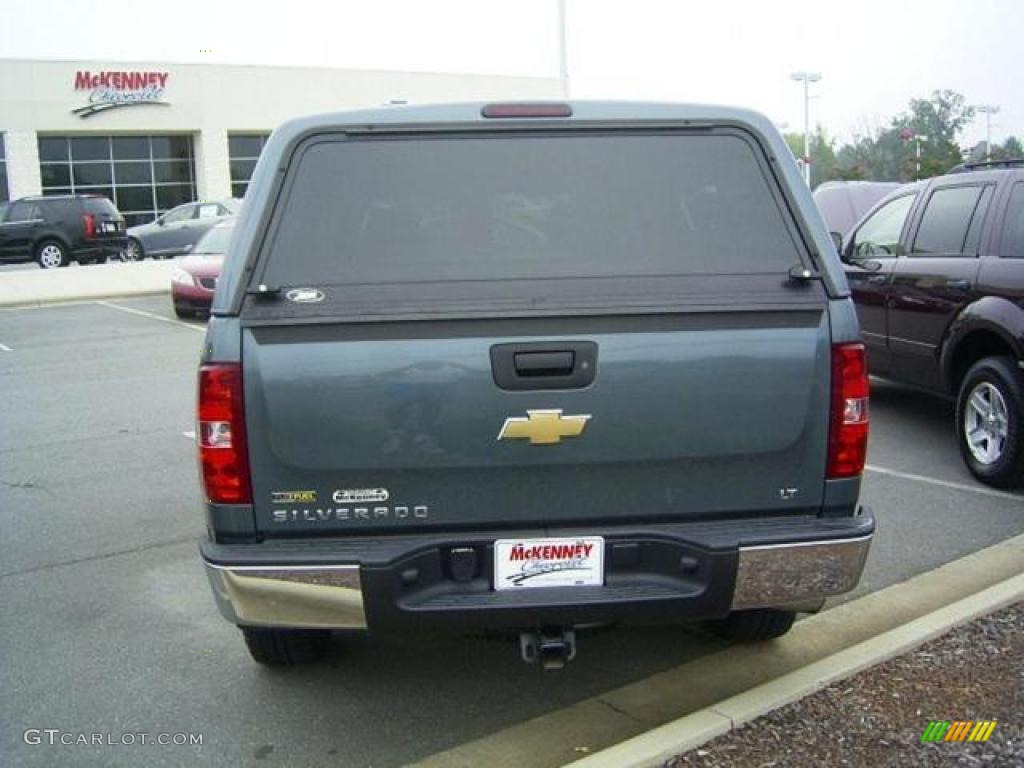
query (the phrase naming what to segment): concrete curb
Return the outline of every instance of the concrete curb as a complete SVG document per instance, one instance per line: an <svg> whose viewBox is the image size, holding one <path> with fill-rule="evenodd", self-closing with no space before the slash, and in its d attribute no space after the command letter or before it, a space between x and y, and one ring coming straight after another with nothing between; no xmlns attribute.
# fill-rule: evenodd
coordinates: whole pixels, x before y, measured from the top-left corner
<svg viewBox="0 0 1024 768"><path fill-rule="evenodd" d="M908 652L960 625L1024 599L1024 574L1004 581L865 642L700 711L679 719L595 754L569 764L565 768L644 768L663 765L667 761L774 710L813 694L833 683Z"/></svg>
<svg viewBox="0 0 1024 768"><path fill-rule="evenodd" d="M0 273L0 307L17 308L36 307L54 304L99 299L161 294L169 292L172 272L179 266L176 261L147 261L133 263L116 263L67 268L55 270L31 270Z"/></svg>
<svg viewBox="0 0 1024 768"><path fill-rule="evenodd" d="M418 768L468 768L482 764L499 768L593 768L656 765L764 713L813 692L833 681L897 655L955 626L1024 596L1024 535L1019 535L800 621L786 637L776 642L726 646L670 669L426 757L415 764Z"/></svg>

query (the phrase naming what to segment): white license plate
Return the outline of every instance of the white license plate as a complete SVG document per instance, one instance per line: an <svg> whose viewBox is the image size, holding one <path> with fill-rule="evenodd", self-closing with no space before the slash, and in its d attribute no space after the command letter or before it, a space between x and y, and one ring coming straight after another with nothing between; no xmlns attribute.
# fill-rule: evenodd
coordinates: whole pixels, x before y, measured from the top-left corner
<svg viewBox="0 0 1024 768"><path fill-rule="evenodd" d="M527 588L603 585L604 540L601 536L576 538L506 539L495 541L494 554L494 587L497 591Z"/></svg>
<svg viewBox="0 0 1024 768"><path fill-rule="evenodd" d="M116 232L118 228L117 223L113 222L102 222L101 225L101 231L106 232Z"/></svg>

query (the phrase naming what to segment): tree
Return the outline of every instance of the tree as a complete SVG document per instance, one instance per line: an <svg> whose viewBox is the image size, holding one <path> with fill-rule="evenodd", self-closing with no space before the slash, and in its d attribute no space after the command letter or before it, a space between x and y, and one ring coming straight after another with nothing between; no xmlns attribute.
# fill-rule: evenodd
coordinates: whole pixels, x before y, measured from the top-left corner
<svg viewBox="0 0 1024 768"><path fill-rule="evenodd" d="M908 140L900 179L923 178L943 174L962 160L957 138L964 128L974 119L975 109L967 104L962 95L950 90L937 90L927 99L913 99L910 103L910 112L896 117L892 123L892 128L902 131L904 135L928 137L920 139L921 147L920 171L917 170L916 139Z"/></svg>
<svg viewBox="0 0 1024 768"><path fill-rule="evenodd" d="M868 130L855 136L853 143L843 146L837 154L837 177L841 178L883 181L895 180L904 178L903 164L906 148L897 128Z"/></svg>
<svg viewBox="0 0 1024 768"><path fill-rule="evenodd" d="M1005 140L1002 146L993 144L990 160L1001 160L1020 159L1024 158L1024 151L1019 140L1011 136Z"/></svg>
<svg viewBox="0 0 1024 768"><path fill-rule="evenodd" d="M809 146L811 161L811 187L813 188L825 181L836 178L836 167L835 140L829 137L820 124L810 136ZM803 133L785 133L784 138L796 158L802 158L804 151L804 138Z"/></svg>
<svg viewBox="0 0 1024 768"><path fill-rule="evenodd" d="M967 105L963 96L950 90L934 91L929 99L911 99L908 112L896 116L886 128L865 131L856 136L851 144L843 145L836 154L835 177L906 181L945 173L962 160L957 138L974 117L974 108ZM916 154L920 144L920 169Z"/></svg>

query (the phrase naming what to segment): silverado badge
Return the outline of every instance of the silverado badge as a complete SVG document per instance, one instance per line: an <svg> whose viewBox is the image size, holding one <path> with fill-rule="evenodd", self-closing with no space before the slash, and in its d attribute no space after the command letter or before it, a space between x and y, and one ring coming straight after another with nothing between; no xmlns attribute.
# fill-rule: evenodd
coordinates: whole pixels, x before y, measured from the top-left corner
<svg viewBox="0 0 1024 768"><path fill-rule="evenodd" d="M527 410L527 417L510 417L506 419L498 435L498 440L513 439L528 439L532 445L546 445L559 443L563 437L577 437L582 434L591 415L583 414L563 416L561 408L550 410Z"/></svg>

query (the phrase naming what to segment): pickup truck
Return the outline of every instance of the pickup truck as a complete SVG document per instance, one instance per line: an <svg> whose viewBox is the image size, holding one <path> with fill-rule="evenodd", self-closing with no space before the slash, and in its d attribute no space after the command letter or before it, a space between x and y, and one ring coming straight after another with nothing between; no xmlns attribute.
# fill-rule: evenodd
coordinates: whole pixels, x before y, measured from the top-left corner
<svg viewBox="0 0 1024 768"><path fill-rule="evenodd" d="M767 118L753 112L715 107L610 103L511 103L394 107L299 118L276 129L257 165L215 295L199 371L197 438L208 534L199 547L220 612L240 628L256 662L288 665L325 654L334 629L418 633L496 630L518 633L523 660L557 668L576 655L576 630L584 624L705 622L724 637L760 641L785 634L798 611L813 611L858 583L876 523L858 501L868 430L868 381L855 311L833 244L784 142Z"/></svg>
<svg viewBox="0 0 1024 768"><path fill-rule="evenodd" d="M982 482L999 487L1018 487L1024 483L1024 170L1022 161L962 165L952 173L900 187L870 210L845 238L841 253L863 331L870 374L956 400L955 425L960 452L969 471Z"/></svg>

